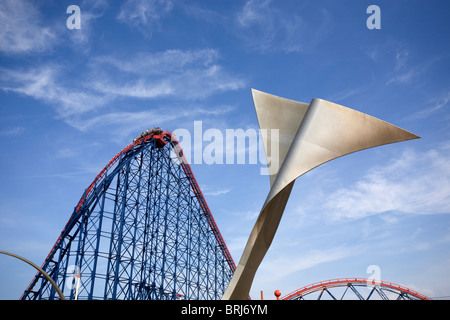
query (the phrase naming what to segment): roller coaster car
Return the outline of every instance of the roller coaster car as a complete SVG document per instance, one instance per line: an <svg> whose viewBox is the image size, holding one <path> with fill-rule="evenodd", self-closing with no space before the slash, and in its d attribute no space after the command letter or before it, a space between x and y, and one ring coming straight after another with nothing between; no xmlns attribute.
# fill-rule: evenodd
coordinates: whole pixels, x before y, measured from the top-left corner
<svg viewBox="0 0 450 320"><path fill-rule="evenodd" d="M163 131L160 127L156 127L152 129L151 132L151 133L156 134L161 134Z"/></svg>
<svg viewBox="0 0 450 320"><path fill-rule="evenodd" d="M156 128L148 129L140 134L137 138L133 139L133 143L137 141L146 136L151 135L160 134L164 131L159 127L154 127Z"/></svg>

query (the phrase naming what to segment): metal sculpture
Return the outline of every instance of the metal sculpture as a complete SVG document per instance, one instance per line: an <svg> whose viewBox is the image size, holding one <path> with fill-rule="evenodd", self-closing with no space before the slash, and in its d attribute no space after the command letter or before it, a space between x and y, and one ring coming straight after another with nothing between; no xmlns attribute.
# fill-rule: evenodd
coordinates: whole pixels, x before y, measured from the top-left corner
<svg viewBox="0 0 450 320"><path fill-rule="evenodd" d="M418 136L378 119L357 111L320 99L314 99L308 104L286 99L252 89L252 93L260 129L278 129L279 159L272 159L269 167L270 181L271 188L254 226L235 272L224 294L222 299L240 300L247 299L254 276L274 237L294 183L299 176L324 163L334 159L357 151L382 145L418 138ZM269 136L263 136L263 141L267 156L273 142Z"/></svg>
<svg viewBox="0 0 450 320"><path fill-rule="evenodd" d="M340 278L338 279L333 279L310 284L281 297L281 300L309 300L309 298L314 296L313 293L318 293L316 299L319 300L327 298L334 300L342 300L350 297L348 294L349 290L352 292L354 297L360 300L368 300L373 299L390 300L394 299L399 300L431 300L431 298L404 286L385 281L365 278ZM338 296L338 292L332 292L334 288L346 288ZM362 288L366 288L367 294L366 296L363 295Z"/></svg>
<svg viewBox="0 0 450 320"><path fill-rule="evenodd" d="M221 298L236 267L188 163L177 141L169 132L156 128L142 134L114 157L98 175L82 196L61 234L45 260L42 268L64 293L67 299L117 299L132 300L195 299L204 300ZM38 272L23 294L22 299L56 299L54 286Z"/></svg>

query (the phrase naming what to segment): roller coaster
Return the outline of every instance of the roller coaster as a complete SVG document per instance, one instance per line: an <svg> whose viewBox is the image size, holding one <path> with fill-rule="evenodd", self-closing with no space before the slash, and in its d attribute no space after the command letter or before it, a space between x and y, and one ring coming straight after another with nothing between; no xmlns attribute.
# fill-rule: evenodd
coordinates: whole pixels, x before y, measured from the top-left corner
<svg viewBox="0 0 450 320"><path fill-rule="evenodd" d="M170 132L155 128L143 133L115 156L100 172L84 192L63 230L43 263L42 268L54 281L68 299L136 300L143 299L168 300L179 299L220 299L236 267L197 182L177 140ZM54 286L38 272L20 298L25 300L56 299Z"/></svg>
<svg viewBox="0 0 450 320"><path fill-rule="evenodd" d="M369 300L430 300L430 298L416 291L410 289L404 286L385 281L363 278L339 278L318 282L305 286L282 297L281 300L344 300L346 299Z"/></svg>

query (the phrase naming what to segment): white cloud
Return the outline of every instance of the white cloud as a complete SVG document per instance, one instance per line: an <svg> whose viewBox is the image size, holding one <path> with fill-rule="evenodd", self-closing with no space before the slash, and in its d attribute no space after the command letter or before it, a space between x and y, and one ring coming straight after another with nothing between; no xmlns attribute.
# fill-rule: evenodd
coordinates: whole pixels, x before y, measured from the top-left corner
<svg viewBox="0 0 450 320"><path fill-rule="evenodd" d="M196 67L206 67L210 65L219 58L219 51L212 49L184 50L174 49L160 52L140 52L131 57L125 57L103 56L91 59L95 63L110 65L123 72L142 75L162 75L170 73L181 73L185 67L191 68Z"/></svg>
<svg viewBox="0 0 450 320"><path fill-rule="evenodd" d="M290 26L289 29L291 33L301 26L301 19L297 17L291 21L291 24L286 24L282 23L283 20L276 16L274 9L270 7L270 0L261 1L249 0L245 4L242 10L237 15L237 21L240 28L246 30L241 35L249 45L255 49L265 51L272 49L276 46L274 43L279 40L278 33L287 35L287 26Z"/></svg>
<svg viewBox="0 0 450 320"><path fill-rule="evenodd" d="M391 85L389 84L396 83L403 84L408 83L412 81L420 75L424 70L420 66L414 65L416 66L411 66L407 63L410 56L410 52L407 48L406 50L403 45L399 44L400 45L396 45L393 62L394 62L394 71L393 73L386 83L386 85Z"/></svg>
<svg viewBox="0 0 450 320"><path fill-rule="evenodd" d="M214 189L207 186L203 186L202 189L203 194L206 196L217 196L227 194L231 191L231 188L221 189L214 188L216 189Z"/></svg>
<svg viewBox="0 0 450 320"><path fill-rule="evenodd" d="M113 95L123 96L135 98L155 98L169 95L174 94L174 90L172 86L169 82L147 81L139 79L130 83L120 84L116 84L110 83L106 81L100 81L93 83L93 88L97 89L95 90L104 94Z"/></svg>
<svg viewBox="0 0 450 320"><path fill-rule="evenodd" d="M18 136L23 134L26 130L24 127L18 126L14 126L16 127L12 127L1 130L0 133L1 136Z"/></svg>
<svg viewBox="0 0 450 320"><path fill-rule="evenodd" d="M93 58L90 65L90 70L72 76L72 71L67 66L48 64L38 67L10 69L2 68L0 78L0 89L6 92L12 92L25 95L47 103L54 107L59 118L78 129L84 131L93 128L96 123L101 127L115 122L133 124L128 128L136 128L136 124L142 124L150 119L158 119L165 123L172 118L165 112L156 113L151 111L134 113L115 111L100 116L87 113L103 107L108 103L120 98L144 99L169 98L180 100L194 100L203 99L217 93L239 89L245 86L245 81L238 77L227 72L215 61L219 56L216 50L208 49L188 51L175 50L153 53L142 53L128 59L120 59L114 56ZM201 106L195 106L188 113L179 110L178 115L189 116L203 114L217 114L230 109L229 107L212 108L208 109ZM122 65L120 61L129 61ZM134 119L132 123L128 119Z"/></svg>
<svg viewBox="0 0 450 320"><path fill-rule="evenodd" d="M417 55L414 51L410 49L410 46L400 41L390 38L385 43L377 45L371 46L367 52L369 58L380 65L381 70L388 70L382 74L387 75L385 85L389 85L398 84L402 85L416 83L421 81L425 72L436 62L442 58L438 57L434 57L425 61L421 60L417 60Z"/></svg>
<svg viewBox="0 0 450 320"><path fill-rule="evenodd" d="M435 97L428 103L427 107L413 114L406 118L406 120L419 120L424 119L440 110L445 108L449 105L450 99L450 90L448 90L442 94Z"/></svg>
<svg viewBox="0 0 450 320"><path fill-rule="evenodd" d="M43 23L40 12L33 2L22 0L5 0L0 2L0 51L9 55L28 53L42 52L50 49L56 40L56 36L53 29Z"/></svg>
<svg viewBox="0 0 450 320"><path fill-rule="evenodd" d="M196 116L204 119L211 117L215 117L230 112L233 108L226 106L220 106L205 108L200 105L188 105L184 104L183 107L171 106L171 112L167 112L167 108L163 107L155 107L149 110L134 112L119 111L115 112L109 112L93 116L91 115L83 115L67 118L66 121L69 125L81 131L88 132L95 129L106 130L114 137L114 140L122 144L141 132L146 128L153 126L158 126L164 128L174 127L180 122L186 122L188 118L194 120Z"/></svg>
<svg viewBox="0 0 450 320"><path fill-rule="evenodd" d="M263 52L271 52L278 51L290 53L291 52L300 52L313 47L321 40L326 33L329 25L329 13L325 10L320 11L321 23L317 26L316 24L313 29L305 18L297 14L293 14L276 8L271 5L271 0L257 1L259 0L248 0L240 12L236 15L237 34L251 49Z"/></svg>
<svg viewBox="0 0 450 320"><path fill-rule="evenodd" d="M162 123L174 119L178 115L159 112L156 110L148 110L150 111L132 112L115 112L103 114L94 117L90 117L86 119L82 118L75 118L68 120L68 123L73 126L82 131L88 131L96 127L100 128L109 127L114 127L113 131L121 131L121 136L125 136L135 132L137 128L142 128L147 127L149 123L155 123L153 122Z"/></svg>
<svg viewBox="0 0 450 320"><path fill-rule="evenodd" d="M245 81L239 77L228 73L216 62L219 55L216 50L207 49L199 50L170 50L154 53L141 53L133 57L126 59L115 57L101 57L93 60L99 70L104 64L113 68L112 73L119 71L123 73L122 77L114 82L106 79L101 79L92 84L97 91L104 93L136 98L153 98L169 96L181 99L201 99L216 93L232 90L236 90L244 87Z"/></svg>
<svg viewBox="0 0 450 320"><path fill-rule="evenodd" d="M385 212L392 211L414 214L429 214L450 213L450 165L450 150L442 148L422 152L412 151L404 151L400 157L392 160L388 166L371 169L367 175L349 187L339 189L326 198L322 206L323 211L329 212L330 219L356 219Z"/></svg>
<svg viewBox="0 0 450 320"><path fill-rule="evenodd" d="M247 1L242 10L238 15L237 19L240 24L245 27L255 24L264 24L264 18L268 16L270 10L269 6L270 0L259 1L251 0ZM269 24L268 28L272 27Z"/></svg>
<svg viewBox="0 0 450 320"><path fill-rule="evenodd" d="M192 17L198 20L214 24L223 24L228 23L228 17L223 11L219 12L214 11L208 8L205 8L204 6L206 2L201 2L201 4L197 4L193 2L188 2L178 1L177 4L187 15L187 16Z"/></svg>
<svg viewBox="0 0 450 320"><path fill-rule="evenodd" d="M78 88L65 84L61 81L61 72L60 67L52 65L49 65L40 67L27 69L1 69L3 74L0 78L0 88L7 92L13 92L25 95L35 99L44 101L50 104L56 109L58 116L64 119L79 114L84 113L104 104L108 100L107 97L99 95L85 88Z"/></svg>
<svg viewBox="0 0 450 320"><path fill-rule="evenodd" d="M406 65L409 55L410 57L410 50L400 47L396 49L395 56L395 70L401 70L406 68L407 64Z"/></svg>
<svg viewBox="0 0 450 320"><path fill-rule="evenodd" d="M121 6L121 10L117 18L121 22L128 24L141 30L144 34L149 35L156 29L159 28L160 19L171 11L173 7L172 2L167 0L128 0Z"/></svg>
<svg viewBox="0 0 450 320"><path fill-rule="evenodd" d="M69 35L71 40L70 43L74 45L72 46L78 50L86 52L90 50L90 46L86 45L92 38L94 33L98 32L98 30L95 31L94 26L94 22L103 16L104 12L108 6L108 3L104 0L85 0L80 4L81 12L81 28L74 30L64 30L64 35ZM66 16L69 17L69 14Z"/></svg>
<svg viewBox="0 0 450 320"><path fill-rule="evenodd" d="M65 10L67 6L62 6L58 20L46 17L46 12L49 8L44 5L40 6L38 1L20 0L6 0L0 2L0 51L8 55L21 54L35 54L40 53L50 55L54 53L58 46L67 45L79 52L88 53L91 48L88 44L95 32L93 25L96 20L103 16L105 10L109 4L104 0L84 0L79 3L81 10L81 29L72 30L68 30L66 26L66 20L70 15Z"/></svg>

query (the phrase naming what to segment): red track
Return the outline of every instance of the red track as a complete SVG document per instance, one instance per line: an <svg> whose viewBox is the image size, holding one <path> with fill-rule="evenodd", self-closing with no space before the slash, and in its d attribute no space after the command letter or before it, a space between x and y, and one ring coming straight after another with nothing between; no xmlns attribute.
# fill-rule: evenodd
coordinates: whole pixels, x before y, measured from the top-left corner
<svg viewBox="0 0 450 320"><path fill-rule="evenodd" d="M232 257L221 234L210 210L192 171L189 164L186 159L180 146L174 135L172 135L166 131L170 136L170 141L172 145L174 150L181 161L181 165L186 175L189 179L192 188L200 204L204 214L208 219L209 224L224 255L229 265L232 272L234 273L236 266Z"/></svg>
<svg viewBox="0 0 450 320"><path fill-rule="evenodd" d="M427 300L431 300L430 298L422 294L408 288L404 286L384 281L378 281L370 279L362 278L338 278L319 282L308 285L290 293L287 295L281 298L281 300L288 300L299 296L303 296L310 293L321 290L324 288L330 288L334 287L345 286L349 284L370 285L377 285L387 287L407 293L420 299Z"/></svg>

